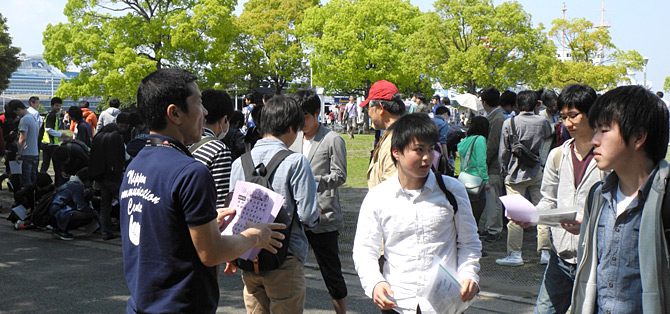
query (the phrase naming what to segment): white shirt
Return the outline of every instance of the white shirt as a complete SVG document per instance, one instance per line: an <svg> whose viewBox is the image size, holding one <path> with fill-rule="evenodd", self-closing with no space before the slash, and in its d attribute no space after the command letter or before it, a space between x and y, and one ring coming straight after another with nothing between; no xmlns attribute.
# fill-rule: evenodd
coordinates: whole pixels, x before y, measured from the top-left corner
<svg viewBox="0 0 670 314"><path fill-rule="evenodd" d="M313 138L312 140L308 140L304 138L303 139L303 144L302 151L303 155L307 158L309 155L313 141Z"/></svg>
<svg viewBox="0 0 670 314"><path fill-rule="evenodd" d="M359 215L353 250L353 260L363 288L367 296L371 298L375 285L385 280L390 284L397 306L394 310L403 313L415 313L418 304L426 312L433 308L423 299L417 298L417 294L427 283L427 275L433 264L434 257L446 258L450 272L457 274L458 280L470 279L478 283L479 259L481 255L481 244L477 232L477 228L467 194L463 185L454 178L443 176L447 189L453 193L457 201L458 210L454 218L453 209L445 195L437 184L435 175L431 171L424 186L419 193L402 189L396 174L370 190L363 201ZM382 275L379 271L378 260L383 239L386 261Z"/></svg>
<svg viewBox="0 0 670 314"><path fill-rule="evenodd" d="M28 113L37 121L38 125L38 129L40 129L42 127L43 119L40 114L39 111L34 108L30 106L28 106L27 109ZM41 139L38 140L41 141Z"/></svg>

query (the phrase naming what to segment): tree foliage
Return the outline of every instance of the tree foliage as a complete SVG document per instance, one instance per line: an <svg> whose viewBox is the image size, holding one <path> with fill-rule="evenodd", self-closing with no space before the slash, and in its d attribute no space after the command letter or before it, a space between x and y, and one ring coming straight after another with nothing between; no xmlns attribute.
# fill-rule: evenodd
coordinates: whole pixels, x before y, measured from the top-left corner
<svg viewBox="0 0 670 314"><path fill-rule="evenodd" d="M435 11L425 18L426 25L414 35L410 42L414 42L412 55L419 57L427 70L445 86L457 88L473 92L482 87L494 86L502 89L515 86L520 83L533 86L542 85L549 80L547 74L555 59L555 53L553 47L546 37L541 27L535 28L531 26L531 19L518 2L504 2L496 7L491 0L439 0L435 2Z"/></svg>
<svg viewBox="0 0 670 314"><path fill-rule="evenodd" d="M670 76L666 77L665 77L664 81L663 90L667 92L670 92Z"/></svg>
<svg viewBox="0 0 670 314"><path fill-rule="evenodd" d="M312 53L310 57L314 71L313 79L316 85L324 87L329 91L345 93L354 92L365 93L373 82L384 79L394 82L401 91L430 89L430 82L427 78L425 68L413 67L405 61L411 58L408 54L408 37L420 28L422 12L406 0L332 0L322 7L315 7L307 11L300 32Z"/></svg>
<svg viewBox="0 0 670 314"><path fill-rule="evenodd" d="M9 78L14 71L18 68L21 62L18 57L20 50L19 48L12 46L12 39L8 32L8 28L6 24L6 19L0 13L0 91L5 90L9 84Z"/></svg>
<svg viewBox="0 0 670 314"><path fill-rule="evenodd" d="M68 0L63 13L68 17L68 22L47 26L43 39L45 49L44 58L51 64L61 69L71 66L81 68L80 76L70 81L62 83L56 94L75 98L94 95L116 97L131 102L135 96L136 87L144 76L154 70L164 67L184 67L203 77L210 71L214 62L218 62L222 51L227 51L232 40L236 35L232 26L231 13L235 4L235 0L172 0Z"/></svg>
<svg viewBox="0 0 670 314"><path fill-rule="evenodd" d="M237 21L236 26L240 29L241 35L239 39L239 53L237 57L251 77L265 78L271 81L277 94L281 93L288 83L296 79L304 78L306 73L305 56L300 37L296 33L296 29L302 22L305 11L318 4L318 0L251 0L245 3L244 10Z"/></svg>
<svg viewBox="0 0 670 314"><path fill-rule="evenodd" d="M632 71L640 71L643 67L643 58L636 50L624 51L617 49L612 41L607 28L594 26L592 22L582 18L569 20L558 19L552 20L552 27L549 34L560 49L567 49L570 59L566 61L558 62L551 72L553 80L552 86L561 87L568 84L578 83L590 85L597 90L604 90L612 88L621 83L628 83L630 80L628 76Z"/></svg>

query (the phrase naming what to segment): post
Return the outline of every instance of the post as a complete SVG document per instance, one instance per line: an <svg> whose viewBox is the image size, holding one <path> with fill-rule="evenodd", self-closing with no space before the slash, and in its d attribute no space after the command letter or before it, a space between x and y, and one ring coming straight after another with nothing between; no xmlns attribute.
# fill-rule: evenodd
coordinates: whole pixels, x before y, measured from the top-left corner
<svg viewBox="0 0 670 314"><path fill-rule="evenodd" d="M646 80L647 72L647 66L649 59L646 57L644 57L643 62L643 67L644 65L643 72L643 85L646 89L647 87L647 78Z"/></svg>

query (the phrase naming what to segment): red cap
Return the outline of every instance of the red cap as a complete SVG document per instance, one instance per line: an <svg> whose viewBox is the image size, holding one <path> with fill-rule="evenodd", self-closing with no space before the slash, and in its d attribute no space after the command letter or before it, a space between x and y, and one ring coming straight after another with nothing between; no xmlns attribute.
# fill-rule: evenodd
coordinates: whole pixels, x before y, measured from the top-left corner
<svg viewBox="0 0 670 314"><path fill-rule="evenodd" d="M369 91L368 96L364 101L359 104L360 107L365 107L372 100L393 100L394 95L398 93L398 90L395 84L385 80L381 80L374 83L371 87Z"/></svg>

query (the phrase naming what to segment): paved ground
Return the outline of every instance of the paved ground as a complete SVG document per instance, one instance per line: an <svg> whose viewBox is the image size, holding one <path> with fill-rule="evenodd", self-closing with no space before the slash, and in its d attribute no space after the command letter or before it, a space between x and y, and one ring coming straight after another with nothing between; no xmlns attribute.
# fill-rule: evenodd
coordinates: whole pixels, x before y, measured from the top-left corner
<svg viewBox="0 0 670 314"><path fill-rule="evenodd" d="M123 313L128 294L123 278L119 238L105 242L96 234L88 235L76 231L77 239L73 241L62 241L54 239L49 232L29 230L16 232L7 221L0 220L0 279L0 313ZM494 244L486 243L484 247L490 256L482 258L481 285L483 291L467 313L532 313L534 300L544 267L537 264L537 255L533 252L535 232L527 232L524 244L524 256L527 265L516 268L501 268L495 264L495 259L504 255L505 248L504 239ZM378 313L371 301L364 295L353 269L351 258L351 243L355 229L358 206L366 191L362 189L343 188L341 197L345 204L345 229L342 233L342 255L349 292L349 309L351 313ZM319 273L311 258L306 271L307 294L306 313L332 313L328 295ZM219 313L244 313L241 292L242 286L238 276L226 277L220 276L221 293ZM6 217L11 200L9 193L4 190L0 192L0 217Z"/></svg>

